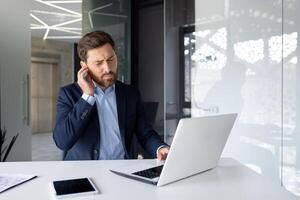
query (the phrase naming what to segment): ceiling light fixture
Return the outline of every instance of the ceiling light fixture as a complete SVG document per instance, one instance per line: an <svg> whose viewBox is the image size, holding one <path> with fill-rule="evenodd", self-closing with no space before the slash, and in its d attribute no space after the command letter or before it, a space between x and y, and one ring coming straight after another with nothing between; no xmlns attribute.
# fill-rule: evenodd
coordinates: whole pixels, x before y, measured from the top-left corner
<svg viewBox="0 0 300 200"><path fill-rule="evenodd" d="M31 13L30 16L32 17L43 25L45 26L46 30L46 31L43 38L45 40L46 39L48 34L50 30L48 25L40 19Z"/></svg>
<svg viewBox="0 0 300 200"><path fill-rule="evenodd" d="M33 14L31 12L30 16L32 17L37 21L46 27L48 27L48 25L40 19Z"/></svg>
<svg viewBox="0 0 300 200"><path fill-rule="evenodd" d="M46 29L46 31L44 35L43 39L46 40L50 30L49 27Z"/></svg>
<svg viewBox="0 0 300 200"><path fill-rule="evenodd" d="M44 40L49 39L77 39L81 37L81 33L82 29L77 26L73 27L68 27L64 26L67 25L81 21L82 21L82 14L66 8L61 6L56 5L54 4L58 4L82 3L82 1L81 0L67 1L52 1L34 0L34 1L45 5L54 8L55 8L60 10L64 12L54 12L52 11L56 11L52 9L47 11L45 10L31 10L31 12L30 16L38 22L38 24L33 22L31 25L30 29L33 30L45 30L43 37ZM64 20L62 23L48 25L47 22L50 23L53 21L44 21L39 18L40 17L47 19L49 18L49 15L60 17ZM54 31L63 32L72 34L74 35L67 36L69 35L62 34L62 36L51 36L49 35L51 30ZM66 21L66 17L72 17L73 19ZM39 14L38 17L34 14Z"/></svg>
<svg viewBox="0 0 300 200"><path fill-rule="evenodd" d="M113 14L107 13L97 12L92 13L95 14L106 16L117 17L123 18L127 18L128 16L127 15Z"/></svg>
<svg viewBox="0 0 300 200"><path fill-rule="evenodd" d="M48 27L51 29L57 29L70 30L79 31L83 30L81 28L69 27ZM31 24L30 30L31 29L33 30L46 29L47 27L35 24Z"/></svg>
<svg viewBox="0 0 300 200"><path fill-rule="evenodd" d="M50 27L40 26L37 26L29 28L32 30L42 30L46 29L59 31L63 32L70 33L78 35L81 35L81 30L80 28L80 32L71 30L72 29L67 29L60 27Z"/></svg>
<svg viewBox="0 0 300 200"><path fill-rule="evenodd" d="M81 32L74 31L65 29L58 27L52 27L51 30L54 30L68 33L72 33L77 35L81 35Z"/></svg>
<svg viewBox="0 0 300 200"><path fill-rule="evenodd" d="M72 0L68 1L44 1L44 2L57 4L61 4L74 3L82 3L82 0L75 0L71 1Z"/></svg>
<svg viewBox="0 0 300 200"><path fill-rule="evenodd" d="M110 3L105 5L104 5L96 8L89 11L88 12L89 21L91 26L91 28L95 28L94 27L91 15L93 15L91 14L98 10L105 9L103 8L109 7L113 5L114 4Z"/></svg>
<svg viewBox="0 0 300 200"><path fill-rule="evenodd" d="M79 39L82 37L80 36L48 36L48 39Z"/></svg>
<svg viewBox="0 0 300 200"><path fill-rule="evenodd" d="M78 17L78 15L65 13L52 12L39 10L30 10L31 13L33 13L45 14L52 15L61 16L72 17Z"/></svg>
<svg viewBox="0 0 300 200"><path fill-rule="evenodd" d="M51 28L58 27L69 24L77 22L82 20L83 19L79 18L77 19L76 19L68 21L58 24L51 26Z"/></svg>
<svg viewBox="0 0 300 200"><path fill-rule="evenodd" d="M79 13L65 8L60 6L54 5L56 4L49 3L45 1L39 0L35 0L35 1L49 6L52 7L65 11L69 13L72 13L73 14L81 17L82 15Z"/></svg>

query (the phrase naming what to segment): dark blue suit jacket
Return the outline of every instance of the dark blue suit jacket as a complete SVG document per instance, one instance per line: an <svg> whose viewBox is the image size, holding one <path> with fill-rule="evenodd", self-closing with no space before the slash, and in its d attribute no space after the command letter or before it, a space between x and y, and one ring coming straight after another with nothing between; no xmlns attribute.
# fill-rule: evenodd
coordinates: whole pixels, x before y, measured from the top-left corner
<svg viewBox="0 0 300 200"><path fill-rule="evenodd" d="M77 83L73 83L60 89L57 105L57 119L53 134L54 141L59 148L65 152L65 160L97 160L99 155L100 135L100 130L96 102L93 107L82 98L82 91ZM126 150L126 158L133 158L130 153L131 151L133 135L135 134L142 147L154 158L156 157L156 151L159 146L165 145L149 123L146 122L142 99L138 90L130 86L117 81L115 85L116 99L120 132L123 144Z"/></svg>

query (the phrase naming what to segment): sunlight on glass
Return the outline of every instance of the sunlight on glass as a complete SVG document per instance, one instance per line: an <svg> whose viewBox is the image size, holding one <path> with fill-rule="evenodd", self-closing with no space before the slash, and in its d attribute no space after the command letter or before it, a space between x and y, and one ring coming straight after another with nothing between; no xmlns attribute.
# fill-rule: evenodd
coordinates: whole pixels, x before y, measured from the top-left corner
<svg viewBox="0 0 300 200"><path fill-rule="evenodd" d="M287 165L294 165L296 162L297 157L296 152L297 152L296 150L296 146L286 146L284 149L284 156L285 156L284 160L284 164Z"/></svg>
<svg viewBox="0 0 300 200"><path fill-rule="evenodd" d="M250 164L245 164L246 166L254 171L259 174L262 174L262 170L261 169L258 165L252 164L248 163Z"/></svg>
<svg viewBox="0 0 300 200"><path fill-rule="evenodd" d="M185 49L187 50L184 50L184 54L187 55L189 54L189 50Z"/></svg>
<svg viewBox="0 0 300 200"><path fill-rule="evenodd" d="M193 35L199 37L204 38L210 34L212 32L209 30L203 30L205 31L201 31L193 32Z"/></svg>
<svg viewBox="0 0 300 200"><path fill-rule="evenodd" d="M271 144L266 143L256 139L250 138L245 136L241 136L240 139L240 141L241 143L250 144L254 146L262 148L272 153L273 156L275 156L275 146Z"/></svg>
<svg viewBox="0 0 300 200"><path fill-rule="evenodd" d="M283 166L283 170L284 184L287 190L291 191L296 195L300 196L300 189L299 185L300 179L300 170L298 170L294 167L288 166Z"/></svg>
<svg viewBox="0 0 300 200"><path fill-rule="evenodd" d="M247 69L245 74L247 75L245 76L255 76L256 74L256 72L249 68Z"/></svg>
<svg viewBox="0 0 300 200"><path fill-rule="evenodd" d="M227 32L226 28L223 27L223 28L218 29L217 32L208 40L211 42L225 50L227 49Z"/></svg>
<svg viewBox="0 0 300 200"><path fill-rule="evenodd" d="M274 36L270 38L268 42L269 48L269 56L271 60L279 63L280 61L281 63L282 55L284 59L285 58L295 51L297 47L297 41L298 33L296 32L294 32L290 34L283 34L283 56L282 53L282 36Z"/></svg>
<svg viewBox="0 0 300 200"><path fill-rule="evenodd" d="M290 59L290 63L293 64L297 64L297 56L294 56L294 57Z"/></svg>
<svg viewBox="0 0 300 200"><path fill-rule="evenodd" d="M189 37L184 37L184 46L188 46L190 42L189 41Z"/></svg>
<svg viewBox="0 0 300 200"><path fill-rule="evenodd" d="M205 69L218 70L222 69L225 65L227 60L227 57L219 51L206 44L203 44L200 48L199 47L191 57L192 60L196 62L198 62L197 68L200 69Z"/></svg>
<svg viewBox="0 0 300 200"><path fill-rule="evenodd" d="M257 40L252 40L241 42L235 43L234 46L234 51L236 56L242 60L243 60L249 63L253 64L263 59L264 57L264 43L263 39L259 39Z"/></svg>

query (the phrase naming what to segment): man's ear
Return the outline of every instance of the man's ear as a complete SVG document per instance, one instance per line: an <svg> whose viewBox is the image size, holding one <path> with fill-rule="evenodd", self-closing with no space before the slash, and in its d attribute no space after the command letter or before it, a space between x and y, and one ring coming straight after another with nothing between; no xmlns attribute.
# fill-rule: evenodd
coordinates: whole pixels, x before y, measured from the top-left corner
<svg viewBox="0 0 300 200"><path fill-rule="evenodd" d="M87 66L86 63L87 62L81 61L80 62L81 67L83 67Z"/></svg>

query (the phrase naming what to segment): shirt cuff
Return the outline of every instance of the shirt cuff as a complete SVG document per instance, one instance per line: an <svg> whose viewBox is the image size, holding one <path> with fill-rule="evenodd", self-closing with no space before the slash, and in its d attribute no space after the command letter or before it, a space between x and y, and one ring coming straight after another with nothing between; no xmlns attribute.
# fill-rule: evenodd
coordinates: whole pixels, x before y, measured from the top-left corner
<svg viewBox="0 0 300 200"><path fill-rule="evenodd" d="M96 100L97 99L93 96L88 95L84 93L83 93L82 97L80 98L82 98L92 106L93 106Z"/></svg>
<svg viewBox="0 0 300 200"><path fill-rule="evenodd" d="M162 145L158 147L156 151L156 155L158 155L158 153L161 148L168 147L168 145Z"/></svg>

